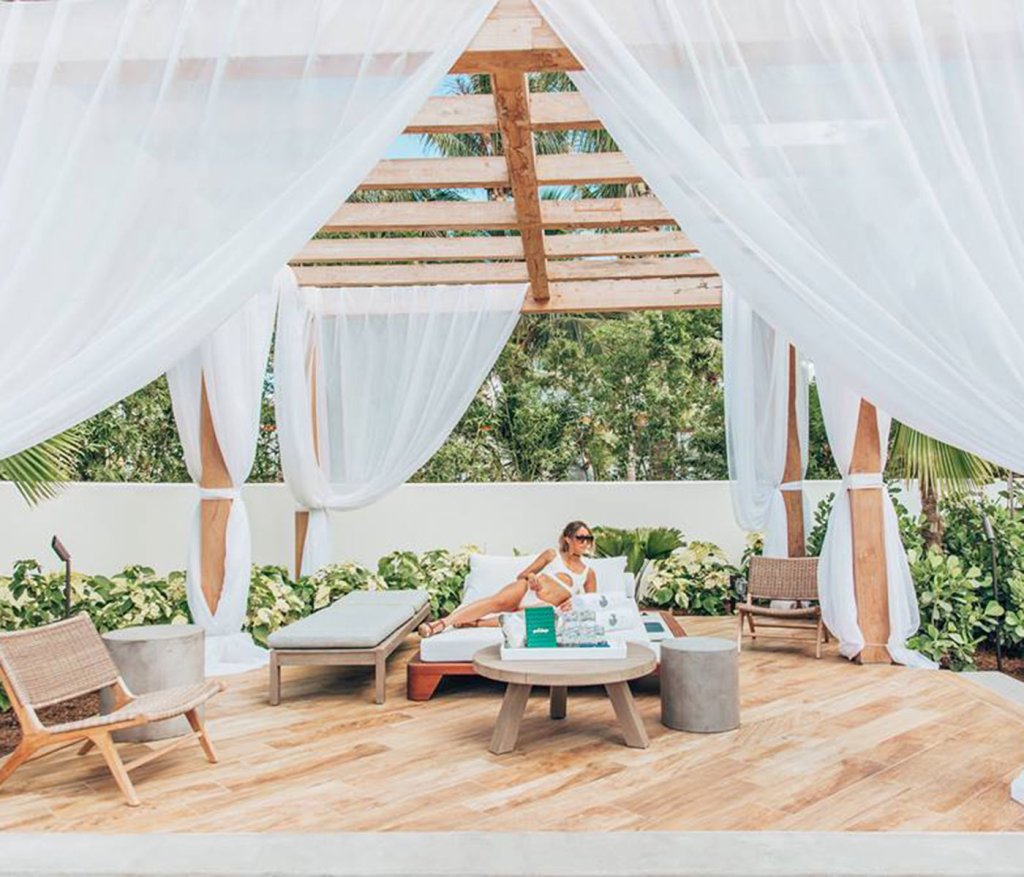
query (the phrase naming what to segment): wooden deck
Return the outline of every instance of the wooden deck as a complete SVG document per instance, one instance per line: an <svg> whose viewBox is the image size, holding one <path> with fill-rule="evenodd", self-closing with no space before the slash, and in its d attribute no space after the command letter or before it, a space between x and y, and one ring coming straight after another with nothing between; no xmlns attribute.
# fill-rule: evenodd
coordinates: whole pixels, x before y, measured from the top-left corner
<svg viewBox="0 0 1024 877"><path fill-rule="evenodd" d="M78 757L68 750L24 767L0 790L0 829L42 831L175 832L466 830L1023 830L1024 808L1009 800L1008 783L1024 765L1024 711L951 673L916 672L888 666L853 667L830 651L818 662L798 648L779 644L745 651L741 660L742 728L710 737L673 732L660 725L656 686L638 685L637 700L652 741L648 750L623 747L603 692L573 694L566 721L549 721L544 697L536 693L528 709L518 751L500 758L486 752L502 686L474 679L450 679L430 703L405 700L403 664L412 653L413 641L392 660L386 705L372 704L372 680L361 668L287 668L282 705L269 708L265 672L232 678L230 690L210 706L209 723L222 763L207 766L197 747L179 750L135 773L142 808L126 808L97 756ZM686 619L690 633L726 633L729 620Z"/></svg>

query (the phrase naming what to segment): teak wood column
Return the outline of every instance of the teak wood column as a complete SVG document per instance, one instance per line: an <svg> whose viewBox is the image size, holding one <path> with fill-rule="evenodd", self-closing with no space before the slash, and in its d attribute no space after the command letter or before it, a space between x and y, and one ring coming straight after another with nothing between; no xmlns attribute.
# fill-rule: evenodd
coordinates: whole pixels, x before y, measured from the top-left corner
<svg viewBox="0 0 1024 877"><path fill-rule="evenodd" d="M319 462L320 457L319 448L319 431L317 413L317 371L316 366L317 354L315 346L310 352L307 362L307 367L310 377L310 412L312 432L315 459ZM295 578L300 578L302 570L302 560L309 523L309 512L305 510L295 511L294 524L294 533L295 537L294 550Z"/></svg>
<svg viewBox="0 0 1024 877"><path fill-rule="evenodd" d="M797 368L796 349L790 344L788 362L788 393L787 444L786 463L783 478L784 482L796 482L803 480L803 471L796 398L797 382ZM789 557L804 557L806 548L803 508L803 494L802 490L783 490L787 522L787 552Z"/></svg>
<svg viewBox="0 0 1024 877"><path fill-rule="evenodd" d="M226 538L227 525L233 499L204 499L200 503L201 590L212 615L216 612L224 583ZM209 406L204 378L201 385L200 444L202 473L200 484L201 488L230 488L232 484L215 431Z"/></svg>
<svg viewBox="0 0 1024 877"><path fill-rule="evenodd" d="M851 519L855 598L857 606L858 623L865 640L865 647L857 659L859 663L890 663L890 657L886 648L889 632L888 602L884 524L883 487L849 490ZM850 473L880 473L882 465L876 408L869 402L861 400Z"/></svg>

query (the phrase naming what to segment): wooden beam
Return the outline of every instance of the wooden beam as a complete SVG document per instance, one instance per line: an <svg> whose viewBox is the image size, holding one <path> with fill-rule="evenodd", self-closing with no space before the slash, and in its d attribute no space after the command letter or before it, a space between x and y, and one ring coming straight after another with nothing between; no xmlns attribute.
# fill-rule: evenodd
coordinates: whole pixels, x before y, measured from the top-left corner
<svg viewBox="0 0 1024 877"><path fill-rule="evenodd" d="M497 130L497 116L493 98L489 95L431 96L405 129L405 134L440 133L471 133L492 132ZM531 126L535 130L583 130L602 129L603 125L579 92L539 92L530 94L529 99Z"/></svg>
<svg viewBox="0 0 1024 877"><path fill-rule="evenodd" d="M697 253L698 249L683 232L644 231L639 232L583 233L555 234L546 236L545 246L549 259L564 257L677 254Z"/></svg>
<svg viewBox="0 0 1024 877"><path fill-rule="evenodd" d="M516 236L478 235L473 236L321 239L310 241L292 261L292 264L338 262L376 262L425 260L438 261L450 261L488 259L523 259L522 241Z"/></svg>
<svg viewBox="0 0 1024 877"><path fill-rule="evenodd" d="M518 227L515 205L509 201L478 201L448 202L348 203L339 208L322 228L329 232L382 232L514 229ZM540 201L541 218L544 228L621 228L675 225L675 220L655 197L638 197L552 201Z"/></svg>
<svg viewBox="0 0 1024 877"><path fill-rule="evenodd" d="M519 72L557 70L582 70L578 61L541 16L530 0L499 0L466 50L451 68L452 73L490 73L494 71L514 71Z"/></svg>
<svg viewBox="0 0 1024 877"><path fill-rule="evenodd" d="M533 138L530 130L527 81L523 72L496 71L491 77L499 128L508 175L511 185L519 230L528 272L532 297L541 300L548 298L548 278Z"/></svg>
<svg viewBox="0 0 1024 877"><path fill-rule="evenodd" d="M886 646L889 634L888 601L884 523L883 487L849 490L851 517L855 597L857 608L858 623L865 640L865 646L857 660L861 663L891 663ZM879 473L882 467L881 452L876 408L865 400L861 400L860 409L850 469L851 473Z"/></svg>
<svg viewBox="0 0 1024 877"><path fill-rule="evenodd" d="M506 159L500 155L474 157L395 159L381 160L359 186L360 190L409 190L463 188L505 189L511 186ZM607 152L591 154L563 154L534 156L536 185L582 185L592 183L625 184L639 182L643 179L621 152Z"/></svg>
<svg viewBox="0 0 1024 877"><path fill-rule="evenodd" d="M521 260L523 256L521 240L518 236L481 234L473 236L317 239L309 242L291 261L292 265L305 264L351 262L454 261L487 260ZM545 246L549 259L561 257L678 254L691 254L699 251L683 232L648 232L574 233L545 236Z"/></svg>
<svg viewBox="0 0 1024 877"><path fill-rule="evenodd" d="M797 406L797 393L798 367L796 349L790 344L788 352L788 401L786 461L783 478L784 482L797 482L803 480L803 469ZM785 490L783 496L787 521L787 552L789 557L804 557L806 552L805 524L803 510L803 490Z"/></svg>
<svg viewBox="0 0 1024 877"><path fill-rule="evenodd" d="M527 297L523 307L523 313L555 313L604 312L717 308L721 307L721 282L719 277L643 280L620 280L551 282L549 286L550 298L543 302Z"/></svg>
<svg viewBox="0 0 1024 877"><path fill-rule="evenodd" d="M342 287L504 283L532 282L527 263L520 261L502 262L455 262L391 264L317 265L299 265L294 268L301 286ZM677 257L634 259L583 259L548 263L548 278L559 281L650 278L712 277L717 273L705 259Z"/></svg>
<svg viewBox="0 0 1024 877"><path fill-rule="evenodd" d="M531 94L530 101L531 120L534 130L584 130L603 129L603 123L591 109L579 92L539 92Z"/></svg>
<svg viewBox="0 0 1024 877"><path fill-rule="evenodd" d="M224 584L226 539L227 526L233 499L202 499L200 505L200 538L201 588L211 615L216 613ZM200 446L202 473L199 485L204 488L230 488L232 484L215 431L210 410L204 379L202 379L200 403Z"/></svg>

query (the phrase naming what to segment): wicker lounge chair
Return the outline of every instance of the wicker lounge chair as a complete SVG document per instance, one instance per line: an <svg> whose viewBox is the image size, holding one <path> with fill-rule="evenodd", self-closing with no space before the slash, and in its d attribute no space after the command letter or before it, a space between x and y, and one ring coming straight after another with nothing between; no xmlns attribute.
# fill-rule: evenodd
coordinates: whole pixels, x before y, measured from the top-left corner
<svg viewBox="0 0 1024 877"><path fill-rule="evenodd" d="M0 785L22 764L48 747L62 748L84 741L80 756L95 746L104 758L114 778L131 807L140 803L128 775L129 771L190 740L197 739L211 764L218 760L196 709L224 688L221 683L212 681L134 696L125 685L93 623L85 614L40 628L0 634L0 677L21 727L22 741L0 766ZM193 731L127 764L122 763L111 736L114 731L184 715ZM110 687L113 691L115 708L111 713L44 727L37 715L37 709Z"/></svg>
<svg viewBox="0 0 1024 877"><path fill-rule="evenodd" d="M818 601L817 570L817 558L787 558L751 557L746 601L737 605L738 618L737 649L742 650L745 622L749 627L749 635L753 641L765 629L781 628L812 631L816 648L816 657L821 658L821 644L828 641L828 631L824 626ZM781 601L793 601L799 604L793 607L778 607L756 604L754 600ZM814 605L798 605L813 600Z"/></svg>

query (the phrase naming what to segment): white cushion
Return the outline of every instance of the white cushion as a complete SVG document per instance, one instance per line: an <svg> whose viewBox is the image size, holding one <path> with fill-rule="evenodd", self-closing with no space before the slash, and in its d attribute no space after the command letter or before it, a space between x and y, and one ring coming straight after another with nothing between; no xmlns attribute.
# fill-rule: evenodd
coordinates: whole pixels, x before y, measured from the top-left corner
<svg viewBox="0 0 1024 877"><path fill-rule="evenodd" d="M530 555L507 556L476 554L470 556L470 571L466 578L462 599L463 604L494 595L504 587L513 582L521 571L527 567L540 552ZM594 570L597 583L597 591L603 593L618 593L624 590L631 596L635 586L632 575L625 572L626 557L610 557L606 558L586 558L585 563ZM624 581L624 576L629 576L629 581Z"/></svg>
<svg viewBox="0 0 1024 877"><path fill-rule="evenodd" d="M535 556L505 556L474 554L470 556L470 571L465 581L462 599L463 604L494 595L505 586L515 581L519 573L529 565Z"/></svg>
<svg viewBox="0 0 1024 877"><path fill-rule="evenodd" d="M587 558L585 562L595 572L597 593L621 593L623 589L623 578L626 566L626 557L620 556L618 557Z"/></svg>
<svg viewBox="0 0 1024 877"><path fill-rule="evenodd" d="M442 633L421 640L420 649L420 658L425 662L464 662L471 661L477 651L491 645L500 644L502 640L502 633L499 627L452 628Z"/></svg>

